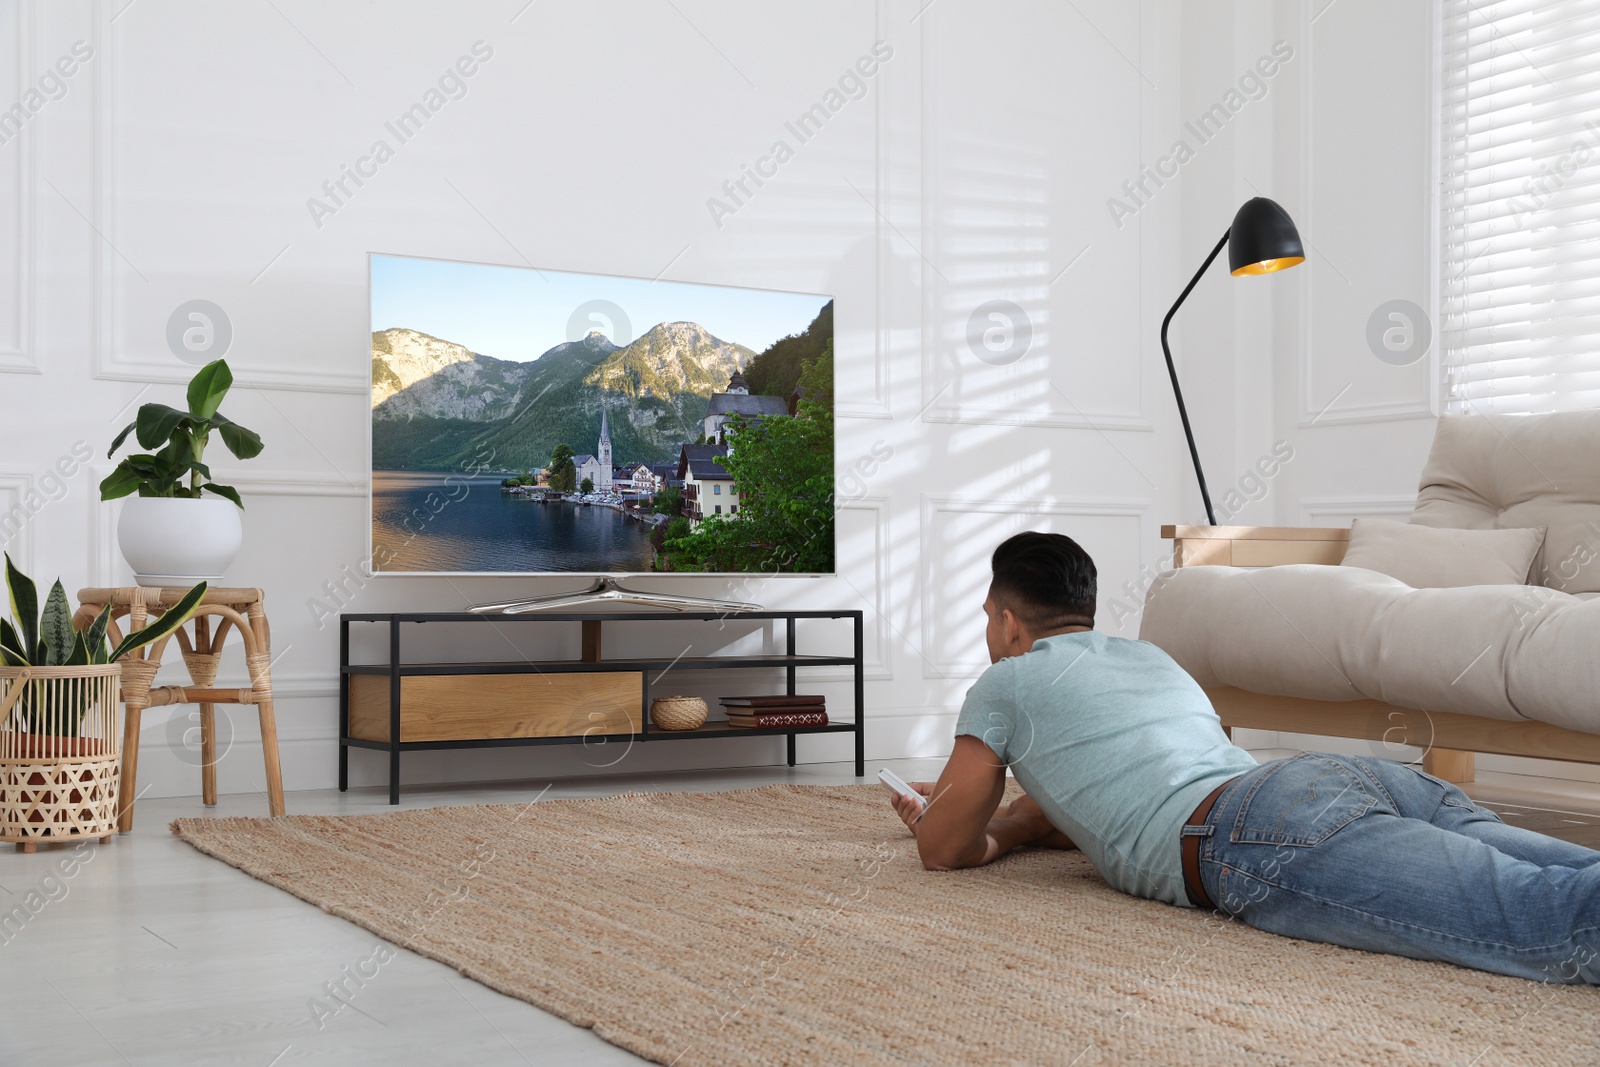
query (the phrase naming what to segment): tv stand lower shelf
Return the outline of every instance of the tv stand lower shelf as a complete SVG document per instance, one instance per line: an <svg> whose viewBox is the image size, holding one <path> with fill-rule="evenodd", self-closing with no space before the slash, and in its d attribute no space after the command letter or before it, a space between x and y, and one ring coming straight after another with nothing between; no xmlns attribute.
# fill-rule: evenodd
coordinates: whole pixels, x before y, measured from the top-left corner
<svg viewBox="0 0 1600 1067"><path fill-rule="evenodd" d="M477 614L473 613L347 613L340 616L341 659L339 789L348 790L349 749L364 748L388 752L390 804L399 804L400 754L405 751L563 744L616 747L625 755L634 743L738 737L786 736L788 766L795 766L797 737L808 734L853 733L856 776L864 776L864 675L862 611L798 611L794 612L696 613L678 612ZM806 667L853 667L854 720L813 727L745 728L714 720L695 730L671 731L653 727L649 719L652 683L671 670L784 669L787 694L796 694L797 673ZM405 662L400 637L405 624L581 624L582 659L475 662ZM602 627L605 622L785 621L786 653L774 654L625 658L607 659L601 656ZM796 622L800 619L847 619L853 623L852 655L801 655L796 652ZM389 662L377 664L350 663L350 625L379 624L388 627Z"/></svg>

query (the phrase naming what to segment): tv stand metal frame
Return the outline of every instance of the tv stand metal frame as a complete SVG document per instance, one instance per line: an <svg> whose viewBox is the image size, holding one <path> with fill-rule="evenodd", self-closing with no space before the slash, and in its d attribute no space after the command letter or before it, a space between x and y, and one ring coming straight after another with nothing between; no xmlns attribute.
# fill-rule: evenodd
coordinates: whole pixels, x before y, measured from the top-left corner
<svg viewBox="0 0 1600 1067"><path fill-rule="evenodd" d="M695 611L562 612L534 611L505 614L463 612L344 613L340 614L339 791L347 791L350 748L384 751L389 755L389 803L399 804L400 753L418 750L524 746L594 742L586 735L519 737L487 737L464 740L406 741L402 738L402 678L414 675L463 675L596 672L630 672L642 675L640 731L605 735L607 741L620 743L785 735L788 766L795 766L797 736L824 733L853 733L856 777L864 777L864 624L862 611L744 611L734 621L784 620L786 650L783 654L604 658L601 654L602 625L608 622L727 622L727 612ZM832 722L820 727L743 728L715 720L696 730L668 731L652 727L649 716L652 682L670 670L784 669L787 694L796 694L797 672L805 667L853 667L854 716L852 721ZM402 654L402 631L407 626L498 623L582 624L581 658L498 662L406 662ZM389 683L389 741L368 740L350 737L350 677L355 674L384 675ZM849 619L853 627L853 653L848 656L798 654L795 625L799 619ZM351 623L384 625L388 635L388 663L356 664L350 661Z"/></svg>

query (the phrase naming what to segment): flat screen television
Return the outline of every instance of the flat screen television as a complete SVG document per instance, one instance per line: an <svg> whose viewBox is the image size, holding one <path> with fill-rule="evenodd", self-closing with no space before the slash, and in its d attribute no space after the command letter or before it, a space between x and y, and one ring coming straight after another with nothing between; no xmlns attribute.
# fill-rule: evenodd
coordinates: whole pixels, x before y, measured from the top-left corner
<svg viewBox="0 0 1600 1067"><path fill-rule="evenodd" d="M834 571L833 301L829 296L590 274L373 253L369 257L371 331L371 572L377 575L461 575L828 574Z"/></svg>

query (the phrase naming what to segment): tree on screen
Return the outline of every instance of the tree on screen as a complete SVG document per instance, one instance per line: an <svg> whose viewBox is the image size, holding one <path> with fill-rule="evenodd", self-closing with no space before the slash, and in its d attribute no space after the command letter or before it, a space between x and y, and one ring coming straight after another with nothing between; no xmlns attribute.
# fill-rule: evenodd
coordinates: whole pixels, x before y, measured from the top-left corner
<svg viewBox="0 0 1600 1067"><path fill-rule="evenodd" d="M803 391L805 397L831 413L833 409L833 393L834 373L833 344L830 338L822 354L815 359L807 361L803 364L798 380L798 385Z"/></svg>
<svg viewBox="0 0 1600 1067"><path fill-rule="evenodd" d="M654 501L654 513L672 516L680 513L682 509L682 490L674 485L664 488L655 494Z"/></svg>
<svg viewBox="0 0 1600 1067"><path fill-rule="evenodd" d="M576 469L573 461L574 453L572 447L563 443L556 446L552 453L548 479L550 488L560 492L572 492L576 487Z"/></svg>
<svg viewBox="0 0 1600 1067"><path fill-rule="evenodd" d="M833 504L834 480L832 389L826 390L828 406L807 397L801 400L797 417L774 416L749 421L736 416L727 423L729 454L720 461L732 476L739 496L737 514L708 517L686 536L665 538L663 557L672 571L831 572L834 568ZM805 363L801 369L814 383L822 380L822 369L814 366L825 358L831 365L831 345L822 357Z"/></svg>

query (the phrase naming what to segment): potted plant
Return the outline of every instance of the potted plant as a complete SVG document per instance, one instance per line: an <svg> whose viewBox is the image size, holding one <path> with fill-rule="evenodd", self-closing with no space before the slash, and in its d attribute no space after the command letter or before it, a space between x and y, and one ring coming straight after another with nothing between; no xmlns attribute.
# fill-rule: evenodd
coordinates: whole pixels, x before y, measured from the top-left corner
<svg viewBox="0 0 1600 1067"><path fill-rule="evenodd" d="M135 420L120 432L106 454L112 456L132 432L144 452L125 456L99 485L102 501L137 495L124 506L118 525L118 544L141 585L184 586L199 580L219 580L242 544L241 499L234 487L214 483L204 457L213 430L232 454L242 460L255 457L264 448L260 436L227 418L217 409L234 381L225 360L216 360L200 369L187 387L187 411L155 402L140 406Z"/></svg>
<svg viewBox="0 0 1600 1067"><path fill-rule="evenodd" d="M172 609L112 647L107 640L112 608L108 605L83 629L76 629L61 581L53 583L41 612L35 584L5 556L6 581L13 620L0 619L0 839L32 852L39 841L92 836L107 840L117 825L120 778L121 736L117 726L121 656L170 635L192 616L206 592L205 582L195 585Z"/></svg>

